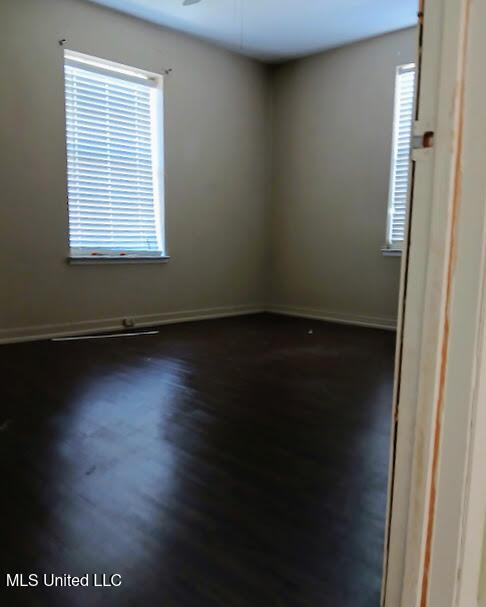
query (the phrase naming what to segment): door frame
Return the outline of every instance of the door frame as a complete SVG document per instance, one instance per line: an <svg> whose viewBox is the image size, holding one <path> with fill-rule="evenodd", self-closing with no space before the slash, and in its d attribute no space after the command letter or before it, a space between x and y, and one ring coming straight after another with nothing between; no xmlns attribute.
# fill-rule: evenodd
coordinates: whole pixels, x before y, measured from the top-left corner
<svg viewBox="0 0 486 607"><path fill-rule="evenodd" d="M479 566L486 499L478 469L486 431L484 405L486 365L482 341L486 311L484 284L486 269L486 137L477 126L486 127L486 111L480 106L486 92L486 80L481 71L481 58L486 52L481 30L486 31L486 8L479 0L426 0L421 4L422 21L419 34L419 57L420 75L415 136L434 131L434 147L413 152L413 184L409 218L409 235L403 255L398 333L393 433L382 603L384 607L469 607L478 604Z"/></svg>

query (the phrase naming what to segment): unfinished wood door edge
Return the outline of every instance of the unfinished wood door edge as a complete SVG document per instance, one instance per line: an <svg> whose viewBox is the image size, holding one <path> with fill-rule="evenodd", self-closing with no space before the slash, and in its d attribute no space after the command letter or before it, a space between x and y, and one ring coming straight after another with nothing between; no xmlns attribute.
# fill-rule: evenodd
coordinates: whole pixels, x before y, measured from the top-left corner
<svg viewBox="0 0 486 607"><path fill-rule="evenodd" d="M454 146L455 152L453 198L452 202L448 252L445 303L445 315L442 331L443 335L441 349L439 391L435 411L435 421L430 486L429 491L426 536L420 603L421 607L427 607L428 600L430 565L436 507L439 454L441 443L442 421L444 402L445 379L447 370L449 347L450 315L451 295L457 256L457 233L458 213L462 191L462 166L464 123L464 107L465 85L466 59L471 6L471 0L466 0L464 19L464 28L461 43L461 77L458 85L457 100L457 127Z"/></svg>
<svg viewBox="0 0 486 607"><path fill-rule="evenodd" d="M428 602L429 575L435 511L437 474L441 439L444 387L448 356L450 299L454 277L457 223L461 192L461 168L463 139L464 83L467 41L470 13L470 0L459 6L451 0L447 0L448 13L444 23L449 29L442 42L441 73L441 97L439 112L442 117L442 131L439 135L435 161L431 235L431 244L436 247L434 256L429 256L424 314L425 326L420 364L421 372L417 403L417 418L413 459L411 495L408 523L405 562L405 574L401 603L403 607L426 607ZM456 72L451 73L451 65L446 60L445 44L454 45L459 51ZM442 180L451 175L447 185L447 200L443 200ZM455 10L460 10L459 19L453 20ZM432 234L435 229L441 237L437 248L437 234ZM449 122L449 133L444 127ZM437 302L441 307L437 313ZM441 221L444 225L441 234Z"/></svg>
<svg viewBox="0 0 486 607"><path fill-rule="evenodd" d="M483 469L484 455L486 447L482 447L482 453L478 450L486 432L486 409L481 410L480 405L486 398L486 216L483 226L481 261L479 312L477 322L477 337L472 375L472 394L468 413L469 417L462 499L459 545L456 567L456 584L453 603L457 607L469 607L471 603L471 595L475 593L475 598L479 600L478 590L483 548L486 504L486 489L484 489Z"/></svg>
<svg viewBox="0 0 486 607"><path fill-rule="evenodd" d="M430 486L429 491L426 536L421 593L421 607L427 607L428 599L430 567L433 535L436 510L439 453L441 445L442 419L444 407L444 394L449 350L450 316L451 295L457 256L457 232L458 214L462 191L462 168L464 125L464 109L466 64L471 7L471 0L466 0L464 11L464 22L463 31L460 42L461 46L460 55L460 80L458 84L456 113L457 112L454 149L456 154L454 168L454 182L449 239L445 303L445 313L441 353L439 391L435 411L435 422Z"/></svg>
<svg viewBox="0 0 486 607"><path fill-rule="evenodd" d="M454 598L454 607L470 607L473 597L479 601L478 591L483 548L486 504L486 491L484 484L482 463L486 452L486 446L481 447L486 431L486 408L480 409L480 404L486 400L486 217L484 218L482 243L480 283L480 300L477 324L477 337L472 375L472 395L469 410L469 424L467 440L464 481L462 489L462 503L458 557L456 567L456 584Z"/></svg>
<svg viewBox="0 0 486 607"><path fill-rule="evenodd" d="M486 4L469 1L469 28L467 46L465 91L464 168L463 207L464 211L460 237L458 263L462 269L471 268L469 279L470 288L464 289L464 279L454 295L454 308L458 302L458 310L469 309L470 313L462 322L463 314L459 314L460 324L456 321L456 338L466 332L470 335L470 355L464 370L464 387L460 389L461 403L457 403L457 386L455 399L450 400L451 412L454 408L464 420L464 425L458 436L456 426L450 424L444 435L444 455L452 454L459 465L454 475L449 477L447 461L442 461L439 473L438 502L439 506L432 559L435 584L430 590L433 605L437 604L437 593L443 589L442 577L452 578L450 597L454 607L471 607L486 604L484 572L481 568L484 557L483 549L486 505L486 486L484 482L484 463L486 456L486 302L486 177L484 173L486 158L486 136L482 128L478 133L477 124L485 125L486 112L482 101L486 84L481 58L486 50L486 43L483 32L486 19ZM444 570L442 559L435 559L434 553L441 555L446 545L453 562ZM446 397L446 423L449 403ZM477 225L473 241L469 239ZM456 511L457 522L450 516ZM440 543L448 535L447 544ZM470 292L467 300L463 297Z"/></svg>

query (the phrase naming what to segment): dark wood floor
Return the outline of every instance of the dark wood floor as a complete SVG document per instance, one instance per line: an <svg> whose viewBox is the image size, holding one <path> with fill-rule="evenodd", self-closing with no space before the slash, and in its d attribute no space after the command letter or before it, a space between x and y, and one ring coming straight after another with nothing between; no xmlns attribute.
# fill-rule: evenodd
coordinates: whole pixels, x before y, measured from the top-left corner
<svg viewBox="0 0 486 607"><path fill-rule="evenodd" d="M0 535L1 605L41 606L286 607L378 607L381 574L393 371L394 333L383 331L266 315L162 327L158 336L53 343L49 341L0 347L1 382L0 468L2 485ZM119 573L124 577L121 588L6 588L6 572L70 574Z"/></svg>

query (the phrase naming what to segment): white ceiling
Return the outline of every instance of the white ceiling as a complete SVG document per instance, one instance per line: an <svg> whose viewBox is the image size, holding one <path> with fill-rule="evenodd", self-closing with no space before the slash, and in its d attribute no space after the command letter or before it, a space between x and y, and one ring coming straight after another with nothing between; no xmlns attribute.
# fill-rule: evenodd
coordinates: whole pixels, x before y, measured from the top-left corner
<svg viewBox="0 0 486 607"><path fill-rule="evenodd" d="M305 55L339 46L383 33L415 25L418 0L204 0L191 6L183 6L183 0L90 0L95 2L144 19L207 39L252 57L266 61L279 61Z"/></svg>

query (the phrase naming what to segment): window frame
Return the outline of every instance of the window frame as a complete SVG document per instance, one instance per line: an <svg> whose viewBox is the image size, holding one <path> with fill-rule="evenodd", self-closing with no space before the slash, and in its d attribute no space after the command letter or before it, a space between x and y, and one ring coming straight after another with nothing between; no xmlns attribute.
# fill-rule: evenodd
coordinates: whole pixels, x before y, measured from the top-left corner
<svg viewBox="0 0 486 607"><path fill-rule="evenodd" d="M387 206L387 214L385 240L385 244L382 249L382 253L387 256L400 256L402 252L404 240L398 241L394 241L391 237L393 226L394 192L394 171L397 160L398 150L399 121L400 109L399 82L400 76L405 73L413 72L416 79L416 64L413 62L396 66L394 84L394 97L393 128L391 154L390 169L389 186ZM411 160L409 160L409 173L408 178L410 186L411 172ZM413 127L414 117L412 114L412 123L411 128L413 136ZM410 188L407 197L410 195Z"/></svg>
<svg viewBox="0 0 486 607"><path fill-rule="evenodd" d="M143 85L151 89L150 102L150 120L152 167L153 210L156 229L157 249L143 249L125 250L101 247L71 247L71 225L69 213L69 190L67 190L68 214L68 262L73 263L123 263L168 261L170 258L167 252L165 221L164 123L164 114L163 75L68 49L64 49L63 60L63 71L67 64L93 73ZM67 122L65 114L66 169L67 185L69 185L68 177ZM64 100L66 104L66 88L64 88ZM64 86L66 87L66 81L64 76Z"/></svg>

